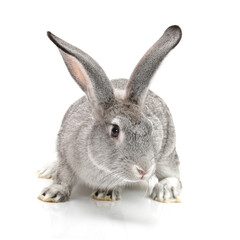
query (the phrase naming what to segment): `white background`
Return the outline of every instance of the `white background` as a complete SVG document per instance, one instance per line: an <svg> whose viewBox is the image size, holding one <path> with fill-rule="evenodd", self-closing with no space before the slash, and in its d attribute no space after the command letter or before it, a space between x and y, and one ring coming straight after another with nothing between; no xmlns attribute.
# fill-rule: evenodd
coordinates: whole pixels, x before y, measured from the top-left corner
<svg viewBox="0 0 240 240"><path fill-rule="evenodd" d="M239 152L240 118L239 107L240 99L239 90L240 22L238 1L123 1L12 1L8 0L0 4L1 47L0 54L0 111L1 115L0 134L1 148L0 193L1 239L158 239L240 239L239 229L240 197L239 184L240 156ZM35 170L56 159L55 146L56 136L63 116L69 105L84 94L71 78L56 47L50 42L46 35L47 30L84 50L100 63L110 78L129 77L135 65L148 48L159 38L166 28L173 24L181 26L183 33L182 41L168 56L155 76L150 88L162 97L169 106L175 122L177 137L177 148L181 162L181 178L183 183L182 204L161 204L145 197L145 190L138 188L128 189L123 193L122 200L114 204L102 203L90 199L91 190L81 186L75 189L69 202L57 204L44 203L36 199L40 191L52 181L35 178Z"/></svg>

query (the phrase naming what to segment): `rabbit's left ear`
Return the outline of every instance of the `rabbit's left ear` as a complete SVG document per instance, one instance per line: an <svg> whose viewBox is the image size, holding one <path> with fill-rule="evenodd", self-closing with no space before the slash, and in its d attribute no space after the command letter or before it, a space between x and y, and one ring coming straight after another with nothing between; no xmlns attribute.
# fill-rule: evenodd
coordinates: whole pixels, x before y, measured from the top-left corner
<svg viewBox="0 0 240 240"><path fill-rule="evenodd" d="M180 27L175 25L168 28L164 33L160 39L149 49L139 62L135 68L129 80L126 91L126 100L130 102L139 105L143 105L147 92L150 81L162 61L169 52L178 44L181 39L182 33Z"/></svg>
<svg viewBox="0 0 240 240"><path fill-rule="evenodd" d="M92 106L94 111L98 113L103 113L104 110L108 108L113 104L114 100L114 95L112 87L110 82L108 78L103 70L96 61L84 52L76 47L68 43L49 32L48 31L48 36L53 43L57 46L70 73L73 78L78 84L86 94Z"/></svg>

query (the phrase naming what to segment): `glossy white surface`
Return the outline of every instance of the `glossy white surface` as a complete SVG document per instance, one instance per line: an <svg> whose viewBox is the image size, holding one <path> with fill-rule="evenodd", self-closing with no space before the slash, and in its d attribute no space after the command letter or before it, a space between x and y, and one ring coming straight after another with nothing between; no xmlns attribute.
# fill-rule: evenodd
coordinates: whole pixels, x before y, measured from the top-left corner
<svg viewBox="0 0 240 240"><path fill-rule="evenodd" d="M4 228L0 232L6 239L26 238L24 239L92 239L144 239L154 238L179 239L207 239L220 238L238 239L238 221L233 217L239 212L239 204L235 199L222 194L227 188L231 192L235 189L235 185L229 185L229 181L220 183L206 174L203 180L197 179L201 176L197 173L195 178L183 178L184 184L184 190L182 196L182 203L175 203L165 204L154 201L148 198L146 194L146 186L134 186L123 191L121 200L114 202L107 202L97 201L90 198L91 190L86 187L80 185L75 188L71 197L70 201L63 203L48 203L42 202L36 198L40 190L44 187L49 184L51 180L45 180L36 178L29 168L28 174L23 177L19 174L16 179L15 187L10 180L11 191L8 189L1 205L1 214L3 217ZM235 192L237 197L239 192Z"/></svg>

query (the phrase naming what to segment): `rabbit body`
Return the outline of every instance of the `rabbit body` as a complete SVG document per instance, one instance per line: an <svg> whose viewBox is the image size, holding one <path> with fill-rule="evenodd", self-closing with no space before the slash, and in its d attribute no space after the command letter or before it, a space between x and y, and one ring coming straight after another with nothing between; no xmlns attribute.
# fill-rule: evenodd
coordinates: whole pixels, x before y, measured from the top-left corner
<svg viewBox="0 0 240 240"><path fill-rule="evenodd" d="M58 136L58 142L57 149L62 161L70 167L74 175L75 176L80 178L81 180L95 188L101 184L101 179L109 173L107 172L99 171L99 167L95 165L93 161L89 158L89 154L91 155L89 148L92 139L91 132L94 124L96 124L94 117L92 115L91 106L85 96L84 96L72 105L66 114L63 120L61 129ZM166 105L161 98L149 90L145 101L145 105L143 111L144 115L152 122L154 130L153 137L154 137L153 141L155 146L156 158L155 156L156 161L161 161L161 157L175 152L175 137L174 128L170 113ZM112 81L112 85L115 90L125 90L127 83L127 79L118 79ZM106 146L94 146L95 148L99 147L98 151L106 151L106 149L100 149ZM110 182L105 181L106 185L101 187L106 187ZM176 167L178 163L174 158L173 161L176 161ZM109 176L109 180L111 183L111 176ZM169 127L171 131L169 133Z"/></svg>
<svg viewBox="0 0 240 240"><path fill-rule="evenodd" d="M87 95L75 102L69 109L65 115L58 136L57 145L58 161L41 172L39 177L46 177L46 171L53 178L53 184L43 190L38 199L50 202L58 202L67 200L76 180L80 179L95 190L93 197L99 200L118 200L121 187L134 182L146 181L155 174L159 181L155 186L151 195L153 199L164 202L178 202L181 186L178 167L179 163L175 147L175 131L171 115L166 105L161 98L148 89L149 82L157 67L165 56L180 40L181 32L177 26L173 26L166 30L163 36L146 54L135 69L129 80L125 79L115 79L110 82L98 64L90 57L82 51L49 33L49 37L58 47L71 75ZM154 62L155 57L159 59ZM147 59L151 59L150 64Z"/></svg>

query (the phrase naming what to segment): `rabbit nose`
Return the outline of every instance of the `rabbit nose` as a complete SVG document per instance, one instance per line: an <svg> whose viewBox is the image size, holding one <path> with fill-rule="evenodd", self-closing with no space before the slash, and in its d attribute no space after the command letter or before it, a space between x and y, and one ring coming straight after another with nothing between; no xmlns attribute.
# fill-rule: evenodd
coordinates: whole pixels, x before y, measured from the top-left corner
<svg viewBox="0 0 240 240"><path fill-rule="evenodd" d="M136 167L138 172L143 176L147 173L141 169L137 167Z"/></svg>

